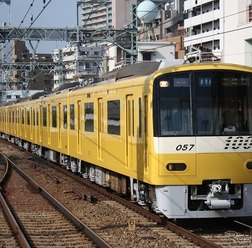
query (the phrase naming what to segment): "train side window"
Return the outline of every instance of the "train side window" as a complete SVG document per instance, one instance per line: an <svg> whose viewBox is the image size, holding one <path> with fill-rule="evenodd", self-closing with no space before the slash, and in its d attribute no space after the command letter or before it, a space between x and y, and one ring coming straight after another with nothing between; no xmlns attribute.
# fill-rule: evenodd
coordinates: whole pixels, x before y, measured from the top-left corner
<svg viewBox="0 0 252 248"><path fill-rule="evenodd" d="M85 131L90 132L94 132L94 103L90 102L89 103L85 103L84 106L84 125Z"/></svg>
<svg viewBox="0 0 252 248"><path fill-rule="evenodd" d="M27 114L27 124L30 125L30 110L28 108L26 112Z"/></svg>
<svg viewBox="0 0 252 248"><path fill-rule="evenodd" d="M24 124L24 109L22 109L21 114L22 124Z"/></svg>
<svg viewBox="0 0 252 248"><path fill-rule="evenodd" d="M67 105L63 105L63 128L66 129L67 127Z"/></svg>
<svg viewBox="0 0 252 248"><path fill-rule="evenodd" d="M17 122L19 125L20 121L20 110L18 110L17 117Z"/></svg>
<svg viewBox="0 0 252 248"><path fill-rule="evenodd" d="M112 100L107 102L108 122L108 132L109 134L120 135L120 100Z"/></svg>
<svg viewBox="0 0 252 248"><path fill-rule="evenodd" d="M47 126L47 111L46 107L43 107L43 114L42 112L43 118L43 126Z"/></svg>
<svg viewBox="0 0 252 248"><path fill-rule="evenodd" d="M75 129L75 113L74 110L75 112L74 108L74 104L71 104L70 107L70 129L73 130Z"/></svg>
<svg viewBox="0 0 252 248"><path fill-rule="evenodd" d="M36 124L38 127L39 123L39 111L40 110L36 109Z"/></svg>
<svg viewBox="0 0 252 248"><path fill-rule="evenodd" d="M33 119L32 117L33 123L34 127L36 124L35 117L36 119L35 110L34 108L32 111Z"/></svg>
<svg viewBox="0 0 252 248"><path fill-rule="evenodd" d="M138 112L139 117L138 115L139 121L139 125L138 134L140 139L142 136L142 102L140 97L138 100L139 110L139 114Z"/></svg>
<svg viewBox="0 0 252 248"><path fill-rule="evenodd" d="M16 120L17 116L17 111L15 109L13 112L13 123L16 124L17 122L17 118Z"/></svg>
<svg viewBox="0 0 252 248"><path fill-rule="evenodd" d="M56 106L52 106L52 127L56 128L57 126L57 107Z"/></svg>
<svg viewBox="0 0 252 248"><path fill-rule="evenodd" d="M9 121L10 124L11 122L11 111L8 111Z"/></svg>

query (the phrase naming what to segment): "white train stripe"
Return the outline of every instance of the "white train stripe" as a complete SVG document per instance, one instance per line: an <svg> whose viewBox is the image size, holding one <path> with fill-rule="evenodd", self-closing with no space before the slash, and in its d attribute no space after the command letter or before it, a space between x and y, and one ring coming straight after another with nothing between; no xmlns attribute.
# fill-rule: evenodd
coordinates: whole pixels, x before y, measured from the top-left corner
<svg viewBox="0 0 252 248"><path fill-rule="evenodd" d="M160 154L173 153L171 154L182 153L184 154L189 153L220 153L243 152L252 152L252 136L218 136L214 137L154 137L154 144L155 152Z"/></svg>

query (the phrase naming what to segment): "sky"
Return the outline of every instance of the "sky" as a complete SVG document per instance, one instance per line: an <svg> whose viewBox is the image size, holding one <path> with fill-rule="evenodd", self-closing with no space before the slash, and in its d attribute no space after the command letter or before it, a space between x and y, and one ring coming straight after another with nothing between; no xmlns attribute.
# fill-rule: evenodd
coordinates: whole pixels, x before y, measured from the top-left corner
<svg viewBox="0 0 252 248"><path fill-rule="evenodd" d="M66 27L73 28L77 26L77 0L4 0L0 0L0 27L4 25L15 27L29 27L31 24L31 17L33 17L34 25L33 23L32 27L42 27L46 28L53 27L65 28ZM63 48L66 44L65 42L53 41L40 41L37 48L37 53L52 53L52 50L56 48ZM28 41L26 44L28 49L30 50ZM10 1L10 5L5 3ZM27 13L28 9L30 11ZM79 11L80 14L80 8Z"/></svg>

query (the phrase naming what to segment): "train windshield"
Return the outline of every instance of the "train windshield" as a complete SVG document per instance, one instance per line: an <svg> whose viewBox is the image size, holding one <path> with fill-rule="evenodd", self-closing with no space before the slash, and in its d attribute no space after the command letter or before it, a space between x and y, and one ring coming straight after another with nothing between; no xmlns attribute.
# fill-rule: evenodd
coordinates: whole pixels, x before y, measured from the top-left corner
<svg viewBox="0 0 252 248"><path fill-rule="evenodd" d="M168 74L157 79L154 84L154 102L153 106L154 124L154 132L155 136L194 135L244 135L252 135L252 78L251 74L234 71L193 71L185 73Z"/></svg>

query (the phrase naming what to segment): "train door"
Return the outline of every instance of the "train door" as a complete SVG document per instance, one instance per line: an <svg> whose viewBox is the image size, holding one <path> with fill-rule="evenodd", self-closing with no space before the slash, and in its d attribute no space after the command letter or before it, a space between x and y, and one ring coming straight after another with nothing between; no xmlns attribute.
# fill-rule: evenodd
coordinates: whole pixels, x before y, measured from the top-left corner
<svg viewBox="0 0 252 248"><path fill-rule="evenodd" d="M18 128L19 132L19 137L21 138L23 133L22 130L23 126L22 125L22 110L23 109L19 108L18 113L18 120L19 130Z"/></svg>
<svg viewBox="0 0 252 248"><path fill-rule="evenodd" d="M32 109L33 108L29 107L27 109L27 129L28 133L27 131L27 136L29 140L33 139L32 131L33 133L32 126Z"/></svg>
<svg viewBox="0 0 252 248"><path fill-rule="evenodd" d="M30 139L33 140L34 140L34 109L32 106L30 109Z"/></svg>
<svg viewBox="0 0 252 248"><path fill-rule="evenodd" d="M23 107L22 106L21 113L21 130L22 138L26 137L25 136L25 131L24 127L25 121L25 111Z"/></svg>
<svg viewBox="0 0 252 248"><path fill-rule="evenodd" d="M79 99L77 102L77 153L81 153L81 102Z"/></svg>
<svg viewBox="0 0 252 248"><path fill-rule="evenodd" d="M61 131L62 125L62 116L61 103L58 104L58 109L57 113L58 113L57 119L58 127L58 147L61 147L62 143L61 145L62 135Z"/></svg>
<svg viewBox="0 0 252 248"><path fill-rule="evenodd" d="M98 129L97 136L97 155L98 159L102 160L103 156L102 158L102 134L104 130L103 123L104 120L103 119L104 115L103 110L103 103L102 98L99 98L98 101L98 112L97 114L98 118L97 122L98 121L97 125Z"/></svg>
<svg viewBox="0 0 252 248"><path fill-rule="evenodd" d="M24 111L23 114L23 119L24 133L24 137L27 138L27 108L25 107L23 111Z"/></svg>
<svg viewBox="0 0 252 248"><path fill-rule="evenodd" d="M47 125L47 140L49 145L51 145L51 133L52 135L51 129L52 125L51 110L51 106L52 105L48 104L47 109L47 120L48 118Z"/></svg>
<svg viewBox="0 0 252 248"><path fill-rule="evenodd" d="M14 113L14 121L15 125L14 123L15 132L15 136L18 137L19 133L18 130L19 132L18 127L18 121L17 123L18 119L18 112L15 108Z"/></svg>
<svg viewBox="0 0 252 248"><path fill-rule="evenodd" d="M133 159L134 149L133 145L134 143L133 141L135 133L134 126L135 119L134 116L134 102L133 95L127 95L126 98L126 164L127 168L132 169L133 169L133 165L134 163Z"/></svg>
<svg viewBox="0 0 252 248"><path fill-rule="evenodd" d="M148 139L148 100L147 96L145 96L144 101L144 122L143 126L144 132L144 164L145 172L147 171L148 167L148 152L147 154L148 148L148 141L147 143Z"/></svg>
<svg viewBox="0 0 252 248"><path fill-rule="evenodd" d="M42 105L40 105L39 110L39 143L42 143L42 139L43 137L42 138L43 128L42 129L43 122L43 109Z"/></svg>
<svg viewBox="0 0 252 248"><path fill-rule="evenodd" d="M36 119L35 124L36 126L35 131L36 129L35 134L35 140L37 144L38 142L39 137L38 139L39 136L39 111L37 106L36 105L35 116L35 121Z"/></svg>

